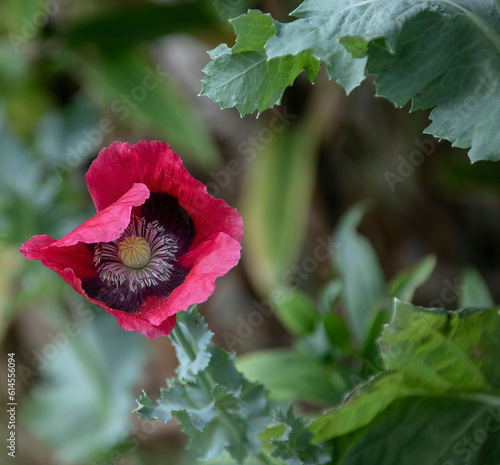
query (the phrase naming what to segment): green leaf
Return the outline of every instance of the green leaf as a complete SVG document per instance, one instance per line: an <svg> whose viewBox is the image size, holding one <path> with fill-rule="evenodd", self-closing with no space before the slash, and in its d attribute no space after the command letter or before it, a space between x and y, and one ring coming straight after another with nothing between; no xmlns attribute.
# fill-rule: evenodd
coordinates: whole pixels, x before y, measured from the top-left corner
<svg viewBox="0 0 500 465"><path fill-rule="evenodd" d="M497 355L500 350L500 318L498 310L467 309L456 311L447 311L443 309L427 309L396 301L392 323L385 327L379 343L386 370L355 389L340 407L331 411L313 423L311 429L316 435L317 440L342 436L354 432L370 423L396 400L413 396L428 397L445 397L483 401L488 404L500 403L500 365Z"/></svg>
<svg viewBox="0 0 500 465"><path fill-rule="evenodd" d="M359 37L353 36L344 36L339 39L339 43L343 45L351 55L355 58L364 58L367 54L367 50L369 42Z"/></svg>
<svg viewBox="0 0 500 465"><path fill-rule="evenodd" d="M271 442L278 447L273 451L272 456L285 460L287 465L320 465L325 464L330 461L330 456L326 453L324 443L319 446L310 443L313 436L302 419L294 417L293 406L290 407L286 414L280 411L276 419L286 426L285 431L279 439L275 439Z"/></svg>
<svg viewBox="0 0 500 465"><path fill-rule="evenodd" d="M230 21L231 22L238 37L235 44L231 50L231 53L242 53L248 51L255 51L257 50L264 51L264 46L268 39L273 35L275 31L272 18L269 14L263 14L257 10L249 10L247 14L243 14Z"/></svg>
<svg viewBox="0 0 500 465"><path fill-rule="evenodd" d="M131 388L141 379L141 366L147 357L140 334L124 332L106 313L96 315L95 323L89 323L88 316L95 316L86 309L85 321L67 322L63 329L51 335L52 339L33 360L34 366L18 368L18 373L33 374L27 370L39 367L44 376L43 382L30 392L31 401L23 409L23 423L28 425L33 434L51 447L62 461L83 463L96 458L96 454L109 449L121 441L129 432L130 411L133 405L133 393ZM46 358L43 353L52 354L53 358Z"/></svg>
<svg viewBox="0 0 500 465"><path fill-rule="evenodd" d="M207 75L204 79L201 94L220 104L221 108L236 107L241 115L251 113L257 109L259 113L280 103L284 90L293 83L298 74L305 70L309 78L315 83L320 69L320 62L311 55L310 51L306 50L299 53L294 57L278 57L270 60L264 49L265 40L274 32L276 22L267 14L263 14L257 10L250 10L246 15L242 15L232 21L238 38L235 46L231 50L226 46L217 48L210 53L212 60L203 70Z"/></svg>
<svg viewBox="0 0 500 465"><path fill-rule="evenodd" d="M342 290L342 283L340 279L332 279L320 290L318 298L318 306L321 313L326 315L331 313L334 307L338 301L341 296Z"/></svg>
<svg viewBox="0 0 500 465"><path fill-rule="evenodd" d="M500 431L498 427L500 420L500 405L494 406L484 402L443 397L414 397L396 401L372 424L349 438L352 445L341 459L332 463L344 465L392 465L396 464L407 465L442 465L463 464L472 465L495 464L500 456Z"/></svg>
<svg viewBox="0 0 500 465"><path fill-rule="evenodd" d="M269 391L270 399L274 401L284 401L299 400L323 404L334 404L340 400L347 386L344 380L334 370L331 366L323 363L317 359L294 350L286 349L275 349L256 352L240 357L237 364L238 369L251 381L262 382Z"/></svg>
<svg viewBox="0 0 500 465"><path fill-rule="evenodd" d="M178 315L178 321L171 335L179 357L180 366L178 370L179 378L167 381L167 389L162 389L160 399L154 403L145 393L137 401L140 417L149 420L160 420L167 423L175 416L184 432L190 439L189 448L198 459L206 461L223 457L227 451L238 463L242 463L248 458L259 454L262 446L258 436L266 430L270 412L265 389L262 385L248 381L236 370L234 356L213 345L210 341L212 336L203 319L192 309Z"/></svg>
<svg viewBox="0 0 500 465"><path fill-rule="evenodd" d="M199 460L205 461L222 457L227 450L238 463L243 463L246 457L259 454L261 446L259 435L266 429L269 413L265 389L258 384L248 382L234 367L234 358L218 347L211 346L211 360L205 371L198 373L196 381L185 385L178 379L168 381L168 389L162 389L160 398L155 404L145 394L137 400L138 406L136 410L143 419L169 422L174 415L178 418L181 428L190 438L189 448ZM213 380L209 389L204 388L200 376Z"/></svg>
<svg viewBox="0 0 500 465"><path fill-rule="evenodd" d="M436 257L433 255L427 255L411 268L400 273L390 282L390 296L402 301L410 302L412 299L416 289L427 281L435 268L436 262Z"/></svg>
<svg viewBox="0 0 500 465"><path fill-rule="evenodd" d="M316 60L324 61L330 78L340 83L349 93L365 79L366 73L376 74L377 95L386 97L400 107L411 101L413 110L433 108L430 114L431 123L426 132L451 141L454 146L471 149L469 153L470 160L499 160L500 135L496 129L500 111L496 103L500 97L500 14L493 1L467 0L398 0L390 2L383 0L364 1L360 0L306 0L291 14L299 19L283 24L273 20L275 32L267 41L264 51L247 51L246 54L259 53L259 58L236 71L238 79L233 81L235 68L230 66L229 59L212 61L205 69L208 75L206 81L220 83L216 92L213 86L207 87L206 95L226 106L236 106L241 112L250 113L257 109L261 111L279 101L285 88L303 68L316 80L317 70L310 64ZM272 63L278 60L290 60L294 63L293 74L287 67L272 76L254 65L258 63ZM263 98L260 92L271 88L276 91L271 98ZM232 90L226 93L219 87L230 81ZM238 100L236 96L245 94L244 102ZM242 33L238 40L246 41Z"/></svg>
<svg viewBox="0 0 500 465"><path fill-rule="evenodd" d="M203 430L216 416L215 404L213 400L207 398L205 391L199 386L186 386L178 379L168 380L167 389L161 389L161 397L156 404L150 400L148 396L144 393L137 401L140 406L135 410L140 413L140 418L148 420L160 420L166 423L172 420L174 414L183 412L184 428L193 428L199 430Z"/></svg>
<svg viewBox="0 0 500 465"><path fill-rule="evenodd" d="M383 326L389 322L391 317L391 312L389 308L383 308L378 311L373 321L366 338L362 353L364 359L364 363L369 369L373 371L375 366L376 368L379 363L379 359L380 353L377 341L381 333Z"/></svg>
<svg viewBox="0 0 500 465"><path fill-rule="evenodd" d="M277 300L274 314L287 330L294 334L300 335L309 333L313 331L319 318L319 314L313 300L305 293L298 289L290 288L285 288L280 290L282 298Z"/></svg>
<svg viewBox="0 0 500 465"><path fill-rule="evenodd" d="M343 285L343 293L342 298L346 305L347 315L351 330L359 344L364 345L378 310L382 305L386 292L384 275L373 247L366 238L357 233L357 228L369 206L365 201L357 204L342 216L335 232L335 250L331 258L332 263L338 271L342 279Z"/></svg>
<svg viewBox="0 0 500 465"><path fill-rule="evenodd" d="M176 331L169 336L174 346L179 363L176 371L181 381L194 381L196 375L207 367L209 363L211 355L209 351L209 347L213 334L208 328L203 318L195 311L195 306L189 310L181 312L176 315ZM183 338L182 342L178 338Z"/></svg>
<svg viewBox="0 0 500 465"><path fill-rule="evenodd" d="M469 268L464 273L462 277L462 290L458 298L459 306L462 307L479 306L486 307L490 307L494 305L493 300L486 284L477 270L473 268Z"/></svg>
<svg viewBox="0 0 500 465"><path fill-rule="evenodd" d="M347 328L344 319L335 314L330 314L325 317L323 322L326 333L331 345L338 348L342 353L347 353L351 351L351 341L348 329Z"/></svg>

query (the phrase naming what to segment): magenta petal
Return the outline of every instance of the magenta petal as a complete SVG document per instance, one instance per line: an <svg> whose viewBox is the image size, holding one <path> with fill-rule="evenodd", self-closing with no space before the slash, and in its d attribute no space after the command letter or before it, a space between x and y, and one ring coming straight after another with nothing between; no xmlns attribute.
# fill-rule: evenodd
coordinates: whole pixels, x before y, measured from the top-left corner
<svg viewBox="0 0 500 465"><path fill-rule="evenodd" d="M88 244L102 242L109 242L117 239L123 232L130 222L132 207L139 206L143 204L149 197L151 191L143 184L137 183L132 185L130 189L114 203L98 213L93 217L55 243L54 246L69 246L81 242Z"/></svg>
<svg viewBox="0 0 500 465"><path fill-rule="evenodd" d="M194 222L197 233L193 247L207 240L222 232L240 242L243 234L242 220L236 209L231 207L223 200L212 197L201 182L192 177L184 166L180 157L171 150L167 143L156 141L141 141L131 147L128 143L116 142L101 150L89 169L86 178L89 190L98 212L114 202L136 182L144 183L152 193L166 193L176 198Z"/></svg>
<svg viewBox="0 0 500 465"><path fill-rule="evenodd" d="M119 325L122 329L129 331L136 331L145 335L150 339L155 339L159 337L169 335L173 329L176 323L176 317L174 314L173 316L161 321L157 326L147 320L137 315L115 310L110 310L109 312L116 317Z"/></svg>
<svg viewBox="0 0 500 465"><path fill-rule="evenodd" d="M194 304L203 303L214 292L216 278L224 275L237 264L240 258L240 243L225 234L220 234L213 240L205 243L184 255L181 259L184 264L192 268L182 284L173 291L168 298L150 297L145 303L143 307L144 318L154 325L158 325L167 318L172 316Z"/></svg>
<svg viewBox="0 0 500 465"><path fill-rule="evenodd" d="M38 235L32 237L21 246L20 251L24 254L27 259L34 260L42 260L43 256L42 250L56 242L56 240L46 235Z"/></svg>
<svg viewBox="0 0 500 465"><path fill-rule="evenodd" d="M67 268L59 273L66 282L72 285L75 290L86 297L91 302L99 306L112 315L116 317L118 323L121 328L128 331L136 331L141 333L152 339L170 334L175 325L176 321L175 315L163 321L158 325L154 325L147 320L139 316L117 310L111 309L101 302L87 296L82 288L81 280L76 277L72 269Z"/></svg>
<svg viewBox="0 0 500 465"><path fill-rule="evenodd" d="M131 147L129 143L115 142L108 147L101 150L98 156L91 165L87 173L86 178L90 194L98 211L102 210L117 200L135 183L144 183L153 193L166 192L175 197L179 198L179 193L184 187L185 177L191 177L184 167L180 157L171 150L168 144L161 142L141 141Z"/></svg>
<svg viewBox="0 0 500 465"><path fill-rule="evenodd" d="M102 150L91 166L86 176L88 187L98 213L79 227L58 241L46 236L36 236L23 245L21 249L28 259L40 259L44 265L54 270L78 292L113 315L123 329L141 332L151 338L169 334L174 327L176 314L194 304L203 302L214 292L216 279L229 271L239 260L243 227L241 215L223 200L210 196L204 185L189 174L179 157L163 142L142 141L132 146L127 143L116 142ZM106 304L91 297L99 297L103 293L87 294L84 289L95 289L87 286L100 285L96 267L93 262L94 244L114 241L126 230L132 214L150 222L158 222L168 236L177 241L179 254L175 256L180 272L165 281L165 285L156 283L145 289L133 312L109 308ZM179 227L182 214L188 227ZM130 299L125 291L122 298ZM162 199L173 199L165 204ZM108 304L118 305L111 299ZM126 292L135 292L129 288Z"/></svg>
<svg viewBox="0 0 500 465"><path fill-rule="evenodd" d="M58 241L46 235L32 237L20 249L28 259L36 259L41 260L42 264L56 272L79 292L85 294L81 288L81 280L96 276L96 269L93 263L94 254L93 249L85 245L116 240L123 232L130 221L132 207L141 205L149 196L149 191L144 184L134 184L130 190L126 193L115 203L88 220Z"/></svg>

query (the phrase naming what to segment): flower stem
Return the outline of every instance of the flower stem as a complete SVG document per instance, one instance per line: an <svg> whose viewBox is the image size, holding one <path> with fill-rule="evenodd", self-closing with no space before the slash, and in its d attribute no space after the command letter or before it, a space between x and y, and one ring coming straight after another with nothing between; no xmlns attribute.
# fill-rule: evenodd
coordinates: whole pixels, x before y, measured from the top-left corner
<svg viewBox="0 0 500 465"><path fill-rule="evenodd" d="M275 463L262 449L260 453L257 457L258 458L266 465L275 465Z"/></svg>
<svg viewBox="0 0 500 465"><path fill-rule="evenodd" d="M500 12L500 0L495 0L495 3L498 11Z"/></svg>

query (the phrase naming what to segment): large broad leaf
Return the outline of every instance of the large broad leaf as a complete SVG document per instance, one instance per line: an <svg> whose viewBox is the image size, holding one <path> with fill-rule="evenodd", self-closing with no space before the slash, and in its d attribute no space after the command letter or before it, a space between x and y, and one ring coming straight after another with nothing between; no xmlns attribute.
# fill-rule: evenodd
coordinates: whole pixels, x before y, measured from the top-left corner
<svg viewBox="0 0 500 465"><path fill-rule="evenodd" d="M259 53L259 62L269 66L277 60L294 64L293 73L286 66L274 76L261 72L253 63L239 68L235 79L233 64L244 57L232 53L227 49L224 55L212 54L212 62L204 69L208 75L205 79L204 94L226 106L236 106L243 113L249 113L257 109L261 111L279 101L283 90L301 70L306 70L313 81L317 78L317 69L312 64L315 58L325 62L330 78L336 80L349 92L364 80L366 71L376 74L377 95L386 97L400 107L412 101L412 110L433 108L430 117L433 122L427 129L430 134L450 140L455 147L470 148L470 160L499 160L500 133L496 130L500 112L497 104L500 94L500 14L494 0L396 0L389 2L385 0L305 0L292 14L297 20L284 24L273 21L274 32L263 46L245 51L244 56ZM231 82L231 92L221 92L212 82L224 83ZM247 30L237 28L238 41L246 41ZM272 98L262 96L262 89L273 90ZM236 100L238 95L246 95L244 104Z"/></svg>
<svg viewBox="0 0 500 465"><path fill-rule="evenodd" d="M378 463L382 464L403 463L409 465L424 463L436 464L451 463L456 459L457 443L466 441L466 436L472 434L481 426L486 429L481 440L464 463L479 464L497 458L499 437L500 407L500 364L498 360L500 349L500 316L497 309L467 309L456 311L433 309L429 310L396 301L393 321L386 326L380 339L380 346L386 371L357 387L340 407L331 411L314 422L311 428L318 440L337 438L338 443L351 444L348 452L343 457L337 456L335 463L348 464ZM386 439L391 437L391 448L387 449ZM424 449L427 459L422 462Z"/></svg>
<svg viewBox="0 0 500 465"><path fill-rule="evenodd" d="M414 397L396 401L371 425L352 437L351 446L342 458L332 463L343 465L422 465L453 465L457 464L478 465L495 465L500 455L500 405L495 406L480 401L442 397Z"/></svg>

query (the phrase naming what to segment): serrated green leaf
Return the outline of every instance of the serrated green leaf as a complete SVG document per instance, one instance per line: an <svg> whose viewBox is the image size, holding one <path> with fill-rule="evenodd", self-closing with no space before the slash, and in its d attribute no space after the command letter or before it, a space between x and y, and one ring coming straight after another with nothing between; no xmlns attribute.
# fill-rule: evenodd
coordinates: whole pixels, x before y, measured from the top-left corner
<svg viewBox="0 0 500 465"><path fill-rule="evenodd" d="M138 406L136 410L143 419L168 422L176 416L183 431L190 439L189 448L198 459L205 461L221 458L228 452L238 463L242 463L248 458L259 454L262 446L259 437L266 429L270 414L266 391L262 385L248 381L234 368L235 358L210 342L212 334L206 326L204 321L194 309L178 314L177 324L171 335L180 358L179 378L168 381L167 388L161 390L161 398L155 403L144 393L137 401ZM197 358L200 352L204 354L201 360Z"/></svg>
<svg viewBox="0 0 500 465"><path fill-rule="evenodd" d="M412 109L433 108L429 118L433 121L426 132L451 141L454 146L471 149L469 155L471 160L499 160L500 135L496 129L500 114L497 103L500 96L500 12L493 1L467 0L398 0L390 2L383 0L306 0L291 14L299 19L285 24L274 21L275 34L267 41L261 60L295 59L297 64L306 69L307 60L301 62L304 52L310 52L310 59L324 61L330 77L340 83L349 93L365 79L366 72L379 75L376 80L377 94L386 97L400 107L412 100ZM241 94L245 93L252 97L243 104L234 97L210 91L206 94L214 100L232 106L238 105L240 110L249 113L271 106L281 97L273 94L273 99L259 99L256 91L263 81L264 73L255 73L237 83ZM286 70L265 83L282 93L286 82L300 71L294 68L293 74ZM227 62L205 68L208 74L217 74L217 80L222 83L228 79L232 71ZM245 41L244 32L238 40ZM239 69L246 76L247 70ZM231 94L238 94L233 87Z"/></svg>
<svg viewBox="0 0 500 465"><path fill-rule="evenodd" d="M236 107L242 116L257 110L261 112L279 103L285 89L293 83L298 74L305 70L311 80L315 82L321 66L319 61L306 49L295 56L281 57L270 59L263 48L263 38L267 39L274 30L274 22L271 17L256 10L250 10L247 14L233 20L236 32L242 32L236 44L232 49L224 49L225 53L221 53L222 49L218 48L211 53L212 61L203 70L207 76L202 80L203 84L201 94L220 104L221 108Z"/></svg>
<svg viewBox="0 0 500 465"><path fill-rule="evenodd" d="M467 309L456 311L447 311L443 309L426 309L395 301L394 315L391 323L385 327L379 342L383 359L387 370L356 388L339 408L333 410L314 422L311 428L318 440L345 435L366 426L397 399L413 396L445 396L471 400L482 399L487 403L499 402L500 384L500 365L497 355L500 351L500 316L497 309Z"/></svg>
<svg viewBox="0 0 500 465"><path fill-rule="evenodd" d="M152 402L146 394L140 397L137 402L138 406L136 410L140 415L140 418L147 420L159 420L167 423L172 420L173 415L184 414L181 420L181 425L185 431L195 429L201 431L215 418L216 414L214 400L207 397L206 392L199 386L185 386L179 379L173 379L168 381L168 387L161 390L161 397L156 403Z"/></svg>
<svg viewBox="0 0 500 465"><path fill-rule="evenodd" d="M385 278L376 254L372 246L366 238L357 233L357 228L369 207L368 203L362 202L357 204L344 214L340 220L334 235L335 239L335 251L331 257L332 264L338 271L341 276L343 284L343 291L342 298L346 306L349 325L358 343L364 345L377 312L381 307L386 294Z"/></svg>
<svg viewBox="0 0 500 465"><path fill-rule="evenodd" d="M321 465L325 464L330 460L330 456L326 453L324 443L318 446L310 443L313 436L302 419L295 416L291 405L286 413L280 411L276 418L285 426L285 431L279 439L272 440L272 443L277 446L271 456L283 459L287 465Z"/></svg>
<svg viewBox="0 0 500 465"><path fill-rule="evenodd" d="M248 51L260 51L264 52L264 46L269 37L273 35L275 31L271 15L267 14L263 14L257 10L249 10L247 14L243 14L231 20L231 22L238 37L236 43L231 50L231 53L242 53Z"/></svg>
<svg viewBox="0 0 500 465"><path fill-rule="evenodd" d="M213 334L208 328L203 318L193 308L177 314L176 327L176 331L169 336L174 346L179 363L176 371L181 381L193 381L198 373L203 370L208 366L211 355L209 349ZM184 340L182 341L178 340L181 336Z"/></svg>
<svg viewBox="0 0 500 465"><path fill-rule="evenodd" d="M167 422L176 416L184 433L190 437L189 449L201 460L205 461L220 458L227 452L241 464L247 457L259 454L261 446L259 435L266 429L269 413L265 390L261 385L249 382L234 368L234 358L221 349L212 345L210 364L203 373L198 373L198 378L186 386L178 380L169 380L167 389L163 389L159 400L155 404L145 395L136 401L139 406L136 411L140 413L141 418L150 420L155 419ZM205 389L200 381L199 376L208 377L214 381L209 390Z"/></svg>
<svg viewBox="0 0 500 465"><path fill-rule="evenodd" d="M415 290L427 281L435 268L436 262L436 257L433 255L427 255L411 268L400 273L389 283L390 291L390 296L402 301L409 302L412 300Z"/></svg>
<svg viewBox="0 0 500 465"><path fill-rule="evenodd" d="M462 290L458 298L459 307L467 307L476 306L489 307L494 305L493 300L486 284L477 270L473 268L469 268L464 273L462 277Z"/></svg>
<svg viewBox="0 0 500 465"><path fill-rule="evenodd" d="M367 3L360 0L341 1L305 0L292 14L301 19L278 27L277 34L268 41L266 48L270 57L299 53L302 49L311 49L313 55L325 61L331 78L338 81L349 92L364 79L365 64L368 72L380 75L376 78L377 94L386 97L400 107L413 99L412 109L435 107L430 116L433 122L425 132L452 141L455 146L466 148L472 147L469 155L472 161L483 159L500 159L500 136L495 129L499 116L498 109L494 104L500 94L500 35L499 31L500 15L493 2L483 2L476 0L448 1L444 0L392 1L378 0ZM362 40L356 42L356 49L352 48L352 37L362 38L365 44L384 38L384 44L366 48L369 57L355 59L349 56L347 49L341 50L343 41L357 57L363 56Z"/></svg>

